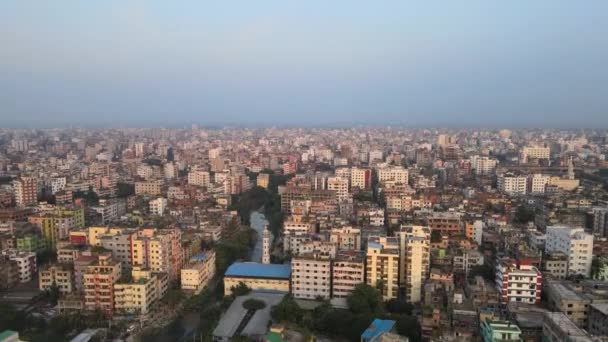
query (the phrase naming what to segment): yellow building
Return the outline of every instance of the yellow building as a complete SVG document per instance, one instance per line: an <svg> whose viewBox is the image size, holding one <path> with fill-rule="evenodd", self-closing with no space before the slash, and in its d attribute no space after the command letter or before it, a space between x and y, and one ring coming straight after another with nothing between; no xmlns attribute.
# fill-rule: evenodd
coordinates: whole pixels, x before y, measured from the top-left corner
<svg viewBox="0 0 608 342"><path fill-rule="evenodd" d="M253 290L266 290L290 293L290 286L291 264L264 264L253 262L238 262L231 265L227 270L224 277L224 283L225 295L230 295L232 287L236 287L241 283L243 283Z"/></svg>
<svg viewBox="0 0 608 342"><path fill-rule="evenodd" d="M56 247L58 240L63 240L68 238L70 230L75 229L83 228L85 224L84 212L84 208L80 207L75 207L71 208L58 208L50 212L43 212L39 214L28 217L29 222L40 227L43 238L45 239L48 247L54 250Z"/></svg>
<svg viewBox="0 0 608 342"><path fill-rule="evenodd" d="M68 294L73 292L74 288L74 276L73 272L71 268L65 265L60 264L58 265L53 265L39 271L39 289L42 291L47 291L51 289L53 285L56 285L59 291L63 294Z"/></svg>
<svg viewBox="0 0 608 342"><path fill-rule="evenodd" d="M196 294L200 293L204 289L215 274L215 252L211 250L192 257L187 265L184 266L181 270L181 288L185 291L190 291Z"/></svg>
<svg viewBox="0 0 608 342"><path fill-rule="evenodd" d="M130 280L123 282L122 280L114 284L114 299L115 311L119 313L128 313L147 314L150 310L166 293L168 289L168 283L166 274L155 273L147 269L142 269L136 266L132 271Z"/></svg>
<svg viewBox="0 0 608 342"><path fill-rule="evenodd" d="M368 241L366 260L366 283L371 286L375 287L379 286L384 300L388 300L397 297L398 293L399 263L399 242L398 238L392 237L370 237Z"/></svg>
<svg viewBox="0 0 608 342"><path fill-rule="evenodd" d="M269 181L270 177L269 174L261 173L259 174L258 175L256 181L258 187L261 187L267 189L269 185Z"/></svg>
<svg viewBox="0 0 608 342"><path fill-rule="evenodd" d="M411 303L417 303L421 300L424 283L429 276L430 256L430 228L422 226L404 226L395 234L399 236L400 250L400 256L399 279L401 287L405 288L406 300Z"/></svg>

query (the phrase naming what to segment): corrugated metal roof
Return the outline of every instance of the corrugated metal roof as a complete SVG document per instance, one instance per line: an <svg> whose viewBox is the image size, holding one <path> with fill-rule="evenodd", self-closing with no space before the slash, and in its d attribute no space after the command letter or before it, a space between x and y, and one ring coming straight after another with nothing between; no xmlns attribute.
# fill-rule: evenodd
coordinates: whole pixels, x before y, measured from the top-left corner
<svg viewBox="0 0 608 342"><path fill-rule="evenodd" d="M391 320L387 320L375 319L367 329L362 333L361 338L364 340L370 340L375 337L381 334L386 332L390 332L395 324L395 321Z"/></svg>
<svg viewBox="0 0 608 342"><path fill-rule="evenodd" d="M255 262L238 262L232 264L225 273L225 276L242 277L272 278L289 279L291 272L291 264L263 264Z"/></svg>

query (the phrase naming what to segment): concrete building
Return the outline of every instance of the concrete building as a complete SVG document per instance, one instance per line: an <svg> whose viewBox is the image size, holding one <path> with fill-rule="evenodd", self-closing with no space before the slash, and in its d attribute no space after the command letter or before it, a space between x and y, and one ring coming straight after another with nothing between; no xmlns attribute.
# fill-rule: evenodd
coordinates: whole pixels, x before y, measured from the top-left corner
<svg viewBox="0 0 608 342"><path fill-rule="evenodd" d="M155 273L149 270L136 267L131 270L131 279L125 281L121 280L113 284L114 289L113 293L114 297L114 309L116 313L131 314L135 314L146 315L160 299L164 297L168 290L168 279L166 273Z"/></svg>
<svg viewBox="0 0 608 342"><path fill-rule="evenodd" d="M291 276L292 292L294 298L307 299L314 299L320 297L326 299L330 299L331 295L331 279L332 275L331 268L331 262L330 258L317 255L312 254L303 254L293 258L291 262L292 272Z"/></svg>
<svg viewBox="0 0 608 342"><path fill-rule="evenodd" d="M290 292L291 264L264 264L253 262L238 262L232 264L226 271L224 277L224 285L225 295L230 295L232 288L237 286L242 282L251 289L261 291L274 291L288 293Z"/></svg>
<svg viewBox="0 0 608 342"><path fill-rule="evenodd" d="M30 205L34 205L37 203L38 187L38 182L36 178L32 177L21 177L13 181L13 189L15 198L15 202L18 207L22 207Z"/></svg>
<svg viewBox="0 0 608 342"><path fill-rule="evenodd" d="M34 224L39 227L43 238L46 242L46 246L55 251L58 240L67 240L70 230L84 228L85 222L85 217L84 208L80 207L73 207L71 208L57 208L51 211L45 211L28 217L28 222Z"/></svg>
<svg viewBox="0 0 608 342"><path fill-rule="evenodd" d="M550 310L562 312L577 326L583 328L587 327L588 323L588 314L589 306L592 301L590 297L574 289L572 284L561 281L550 281L552 280L546 282L545 288L547 295L547 305Z"/></svg>
<svg viewBox="0 0 608 342"><path fill-rule="evenodd" d="M543 273L546 274L551 275L551 277L558 279L566 279L568 272L568 263L569 265L568 256L564 253L558 252L554 252L550 254L545 254L543 261Z"/></svg>
<svg viewBox="0 0 608 342"><path fill-rule="evenodd" d="M583 330L575 325L564 313L558 312L547 312L544 317L542 330L543 342L594 342L594 340Z"/></svg>
<svg viewBox="0 0 608 342"><path fill-rule="evenodd" d="M85 309L92 311L99 309L107 315L112 317L114 310L114 285L121 277L122 273L121 264L113 260L110 253L100 255L97 261L86 267L83 277L84 281Z"/></svg>
<svg viewBox="0 0 608 342"><path fill-rule="evenodd" d="M361 231L359 228L355 228L348 226L344 227L338 228L333 228L330 233L330 242L334 243L338 250L361 250Z"/></svg>
<svg viewBox="0 0 608 342"><path fill-rule="evenodd" d="M470 158L471 162L471 168L475 170L475 174L479 176L484 176L493 175L495 171L498 161L496 159L484 156L474 156Z"/></svg>
<svg viewBox="0 0 608 342"><path fill-rule="evenodd" d="M330 177L327 181L327 190L334 191L336 195L336 199L339 201L346 201L349 197L349 180L339 177Z"/></svg>
<svg viewBox="0 0 608 342"><path fill-rule="evenodd" d="M515 263L508 259L504 259L499 261L496 267L496 286L497 290L501 295L501 300L503 303L514 302L520 302L534 304L540 303L542 287L542 274L536 267L529 265L519 263Z"/></svg>
<svg viewBox="0 0 608 342"><path fill-rule="evenodd" d="M209 187L211 180L210 174L208 171L200 170L193 170L188 173L188 184L194 185L198 186Z"/></svg>
<svg viewBox="0 0 608 342"><path fill-rule="evenodd" d="M32 252L25 252L14 249L7 249L2 251L2 255L8 258L8 260L14 262L17 266L19 282L24 283L31 281L37 273L37 269L36 254Z"/></svg>
<svg viewBox="0 0 608 342"><path fill-rule="evenodd" d="M469 272L472 268L476 266L480 266L484 265L484 257L482 253L475 249L471 250L462 250L458 252L454 255L453 262L453 268L454 272L461 272L468 276Z"/></svg>
<svg viewBox="0 0 608 342"><path fill-rule="evenodd" d="M17 262L9 259L8 256L0 255L0 290L7 290L17 285L20 281L19 276L19 268Z"/></svg>
<svg viewBox="0 0 608 342"><path fill-rule="evenodd" d="M50 290L53 286L57 286L58 290L63 294L71 294L74 290L74 276L72 268L64 264L59 264L57 265L52 265L40 270L39 273L39 289L42 291L46 291Z"/></svg>
<svg viewBox="0 0 608 342"><path fill-rule="evenodd" d="M456 235L463 233L463 225L461 219L457 214L450 212L435 212L427 218L427 226L433 231L439 231L441 235L445 235L449 236Z"/></svg>
<svg viewBox="0 0 608 342"><path fill-rule="evenodd" d="M357 285L365 282L365 255L363 251L357 251L351 250L338 252L332 266L331 294L332 298L347 298Z"/></svg>
<svg viewBox="0 0 608 342"><path fill-rule="evenodd" d="M589 308L588 323L587 330L590 335L595 336L599 336L608 337L608 303L599 303L595 304L591 304Z"/></svg>
<svg viewBox="0 0 608 342"><path fill-rule="evenodd" d="M157 196L161 195L162 191L163 181L161 180L152 180L148 181L139 181L135 182L135 195L146 195Z"/></svg>
<svg viewBox="0 0 608 342"><path fill-rule="evenodd" d="M215 274L215 252L211 250L192 257L188 263L181 270L181 286L182 290L198 294L206 287Z"/></svg>
<svg viewBox="0 0 608 342"><path fill-rule="evenodd" d="M352 189L370 190L371 186L371 169L359 168L354 167L350 169L350 184Z"/></svg>
<svg viewBox="0 0 608 342"><path fill-rule="evenodd" d="M167 209L168 202L166 198L159 197L149 202L149 209L151 214L154 215L163 216Z"/></svg>
<svg viewBox="0 0 608 342"><path fill-rule="evenodd" d="M497 187L500 192L510 195L525 195L527 192L527 186L528 180L527 176L520 175L516 175L512 173L505 173L498 176L497 181Z"/></svg>
<svg viewBox="0 0 608 342"><path fill-rule="evenodd" d="M404 288L406 300L411 303L417 303L421 300L424 283L429 276L430 264L430 239L431 231L429 227L421 226L402 226L399 231L395 233L399 241L399 282L401 287Z"/></svg>
<svg viewBox="0 0 608 342"><path fill-rule="evenodd" d="M528 193L533 194L544 194L546 191L546 187L549 182L550 178L550 176L541 174L536 174L528 176Z"/></svg>
<svg viewBox="0 0 608 342"><path fill-rule="evenodd" d="M582 275L586 277L590 277L593 254L593 235L586 233L583 228L574 228L562 226L548 226L546 230L546 237L545 252L549 254L560 252L565 254L568 258L568 263L567 276L574 275Z"/></svg>
<svg viewBox="0 0 608 342"><path fill-rule="evenodd" d="M550 158L550 148L548 147L531 146L527 146L522 149L521 156L521 163L527 163L534 159L537 160L544 160L548 161Z"/></svg>
<svg viewBox="0 0 608 342"><path fill-rule="evenodd" d="M486 319L481 322L481 333L483 342L506 342L510 341L517 342L522 341L521 336L522 333L519 327L515 324L509 321L505 321L493 320Z"/></svg>
<svg viewBox="0 0 608 342"><path fill-rule="evenodd" d="M366 284L374 287L381 285L380 289L384 300L388 300L397 297L398 293L399 269L399 251L400 247L398 238L394 237L383 237L373 236L368 238L366 260Z"/></svg>
<svg viewBox="0 0 608 342"><path fill-rule="evenodd" d="M408 170L401 166L390 166L388 167L380 168L377 170L378 176L378 182L384 185L388 183L393 184L408 184L409 176Z"/></svg>

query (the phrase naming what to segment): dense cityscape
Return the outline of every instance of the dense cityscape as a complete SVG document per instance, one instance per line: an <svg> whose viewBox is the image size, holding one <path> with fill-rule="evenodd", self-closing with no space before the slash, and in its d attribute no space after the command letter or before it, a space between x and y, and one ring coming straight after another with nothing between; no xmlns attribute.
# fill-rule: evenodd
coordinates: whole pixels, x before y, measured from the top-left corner
<svg viewBox="0 0 608 342"><path fill-rule="evenodd" d="M186 128L0 129L0 341L379 341L608 341L608 130L510 129L418 129L395 127L320 128L212 128L195 125Z"/></svg>

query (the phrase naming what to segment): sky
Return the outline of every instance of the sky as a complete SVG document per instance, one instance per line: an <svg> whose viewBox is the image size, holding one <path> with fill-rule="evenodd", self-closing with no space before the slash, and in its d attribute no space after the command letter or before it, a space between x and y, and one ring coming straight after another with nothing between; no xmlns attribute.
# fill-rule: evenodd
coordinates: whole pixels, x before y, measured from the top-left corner
<svg viewBox="0 0 608 342"><path fill-rule="evenodd" d="M551 0L374 1L340 0L273 1L131 0L78 1L2 0L0 4L0 127L26 126L176 126L197 123L203 125L399 125L415 127L608 127L608 0L567 1Z"/></svg>

